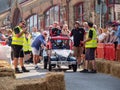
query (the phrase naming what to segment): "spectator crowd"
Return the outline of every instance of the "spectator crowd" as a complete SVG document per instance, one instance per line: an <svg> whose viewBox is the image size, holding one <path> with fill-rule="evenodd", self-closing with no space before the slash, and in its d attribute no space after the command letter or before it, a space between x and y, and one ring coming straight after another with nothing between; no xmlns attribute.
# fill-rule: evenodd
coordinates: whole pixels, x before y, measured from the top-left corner
<svg viewBox="0 0 120 90"><path fill-rule="evenodd" d="M0 31L0 42L4 42L8 45L12 47L12 54L11 54L14 65L15 71L17 73L21 73L17 66L18 64L18 58L22 58L21 59L20 65L21 63L22 72L30 72L24 66L24 62L25 60L25 63L34 63L35 67L35 69L40 69L40 67L36 64L39 63L41 59L42 60L43 56L42 51L47 48L47 41L48 41L50 37L59 36L66 36L70 38L72 37L73 43L73 47L74 55L76 58L78 63L78 67L82 64L84 63L84 69L80 72L88 72L88 62L89 60L92 61L92 65L93 67L91 71L92 73L96 73L95 59L95 55L94 55L96 47L97 47L97 43L110 43L115 44L115 49L118 43L119 45L120 43L120 23L116 21L117 22L110 22L106 24L105 28L97 27L98 26L93 23L89 22L84 22L82 23L78 21L76 21L75 20L73 29L70 30L67 24L63 24L61 27L59 24L60 23L55 21L52 25L49 26L47 30L40 31L39 32L37 27L32 27L33 31L29 33L26 27L26 23L23 21L21 21L13 30L9 29L1 28ZM15 40L18 40L17 38L21 38L24 34L25 36L23 42L23 44L17 43L15 43ZM23 56L21 53L21 50L23 50ZM15 53L20 53L21 55L20 56L17 54ZM16 47L17 49L19 48L19 51L16 51ZM21 46L20 48L15 45L20 46ZM22 59L24 58L24 61L23 60ZM91 53L92 51L92 55ZM23 31L20 31L21 30ZM20 40L22 39L19 39ZM46 70L46 67L45 68Z"/></svg>

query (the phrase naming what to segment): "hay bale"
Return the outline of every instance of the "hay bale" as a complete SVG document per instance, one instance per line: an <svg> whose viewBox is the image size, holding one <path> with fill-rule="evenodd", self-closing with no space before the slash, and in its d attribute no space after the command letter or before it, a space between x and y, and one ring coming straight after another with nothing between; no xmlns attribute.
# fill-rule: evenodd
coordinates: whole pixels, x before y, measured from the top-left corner
<svg viewBox="0 0 120 90"><path fill-rule="evenodd" d="M46 89L47 85L46 87L47 83L46 85L46 80L41 78L42 79L36 79L22 80L18 80L16 81L14 86L16 86L14 90L48 90Z"/></svg>
<svg viewBox="0 0 120 90"><path fill-rule="evenodd" d="M16 86L15 90L28 90L26 89L31 90L65 90L65 84L64 77L64 73L57 73L51 72L53 73L47 73L46 78L37 79L23 80L18 80L16 81L14 86Z"/></svg>
<svg viewBox="0 0 120 90"><path fill-rule="evenodd" d="M111 63L111 67L110 72L111 70L111 75L115 76L119 78L120 78L120 63Z"/></svg>
<svg viewBox="0 0 120 90"><path fill-rule="evenodd" d="M0 90L65 90L65 84L64 77L64 73L48 73L45 78L29 79L16 79L18 80L8 77L0 77Z"/></svg>
<svg viewBox="0 0 120 90"><path fill-rule="evenodd" d="M96 60L96 67L98 72L103 73L104 73L104 61L102 60Z"/></svg>
<svg viewBox="0 0 120 90"><path fill-rule="evenodd" d="M96 64L98 72L109 74L111 74L112 75L120 78L120 63L118 62L105 60L96 60Z"/></svg>
<svg viewBox="0 0 120 90"><path fill-rule="evenodd" d="M3 60L0 60L0 67L6 67L6 68L10 67L10 65L7 61Z"/></svg>
<svg viewBox="0 0 120 90"><path fill-rule="evenodd" d="M104 73L110 74L111 62L105 61L104 59Z"/></svg>
<svg viewBox="0 0 120 90"><path fill-rule="evenodd" d="M13 78L9 77L0 77L0 90L14 90L13 82L15 81Z"/></svg>
<svg viewBox="0 0 120 90"><path fill-rule="evenodd" d="M13 69L11 67L9 63L3 60L1 60L0 63L0 77L6 77L7 76L15 78L15 74Z"/></svg>
<svg viewBox="0 0 120 90"><path fill-rule="evenodd" d="M23 80L16 80L14 87L15 86L16 86L15 89L16 90L28 90L26 89L31 90L65 90L65 84L64 77L64 73L58 73L54 72L56 73L53 72L52 73L48 73L46 74L46 78L37 79Z"/></svg>
<svg viewBox="0 0 120 90"><path fill-rule="evenodd" d="M98 72L110 74L111 61L110 63L110 61L102 60L96 60L96 67Z"/></svg>
<svg viewBox="0 0 120 90"><path fill-rule="evenodd" d="M52 73L47 73L46 75L47 89L48 90L65 90L65 86L64 73L62 72L50 72Z"/></svg>

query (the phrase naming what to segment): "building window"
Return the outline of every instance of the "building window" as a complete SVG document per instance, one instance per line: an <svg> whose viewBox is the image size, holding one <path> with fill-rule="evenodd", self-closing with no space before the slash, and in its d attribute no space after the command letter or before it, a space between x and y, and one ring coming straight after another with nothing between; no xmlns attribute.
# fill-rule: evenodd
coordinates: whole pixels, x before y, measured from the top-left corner
<svg viewBox="0 0 120 90"><path fill-rule="evenodd" d="M120 4L120 0L109 0L109 4Z"/></svg>
<svg viewBox="0 0 120 90"><path fill-rule="evenodd" d="M40 20L38 19L38 15L36 14L31 16L27 19L27 25L30 33L31 31L32 33L32 27L37 27L39 31L40 27Z"/></svg>
<svg viewBox="0 0 120 90"><path fill-rule="evenodd" d="M78 3L80 4L75 5L75 20L82 21L83 21L83 3Z"/></svg>
<svg viewBox="0 0 120 90"><path fill-rule="evenodd" d="M114 2L114 0L109 0L109 2L108 0L109 4L113 4Z"/></svg>
<svg viewBox="0 0 120 90"><path fill-rule="evenodd" d="M115 0L115 4L120 4L120 0Z"/></svg>
<svg viewBox="0 0 120 90"><path fill-rule="evenodd" d="M62 18L60 17L62 17L60 13L60 7L59 6L56 6L52 7L48 10L45 12L45 27L47 27L52 24L53 24L54 20L55 21L61 22L62 20Z"/></svg>

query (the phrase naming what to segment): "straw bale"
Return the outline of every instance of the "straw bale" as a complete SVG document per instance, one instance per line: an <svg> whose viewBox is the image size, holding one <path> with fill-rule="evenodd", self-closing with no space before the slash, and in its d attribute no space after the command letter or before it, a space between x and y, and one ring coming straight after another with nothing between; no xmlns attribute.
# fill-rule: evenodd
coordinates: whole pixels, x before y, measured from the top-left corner
<svg viewBox="0 0 120 90"><path fill-rule="evenodd" d="M96 60L96 67L98 72L100 72L104 73L104 61L98 60Z"/></svg>
<svg viewBox="0 0 120 90"><path fill-rule="evenodd" d="M110 72L111 62L110 61L102 60L96 60L96 64L97 70L98 72L105 73L109 74Z"/></svg>
<svg viewBox="0 0 120 90"><path fill-rule="evenodd" d="M65 84L64 77L64 73L48 73L45 78L30 79L17 79L17 80L13 78L9 77L0 77L0 90L65 90Z"/></svg>
<svg viewBox="0 0 120 90"><path fill-rule="evenodd" d="M15 79L15 75L14 70L13 70L8 62L3 60L0 60L0 77L11 76L9 77L14 77Z"/></svg>
<svg viewBox="0 0 120 90"><path fill-rule="evenodd" d="M15 80L16 79L14 79L10 77L0 77L0 90L14 90L14 88L13 84Z"/></svg>
<svg viewBox="0 0 120 90"><path fill-rule="evenodd" d="M62 72L53 72L46 74L47 90L65 90L65 86L64 73Z"/></svg>
<svg viewBox="0 0 120 90"><path fill-rule="evenodd" d="M112 63L111 65L111 69L110 72L111 70L111 75L116 76L120 78L120 63Z"/></svg>
<svg viewBox="0 0 120 90"><path fill-rule="evenodd" d="M97 71L102 73L111 74L112 75L120 78L120 62L111 61L105 60L96 60Z"/></svg>
<svg viewBox="0 0 120 90"><path fill-rule="evenodd" d="M46 81L45 79L31 79L29 80L20 80L16 81L15 86L16 86L15 90L47 90L46 87L47 87L46 84L47 86Z"/></svg>
<svg viewBox="0 0 120 90"><path fill-rule="evenodd" d="M4 63L8 65L9 65L9 62L8 64L6 60L0 60L0 63Z"/></svg>
<svg viewBox="0 0 120 90"><path fill-rule="evenodd" d="M120 49L117 48L116 51L116 60L120 62Z"/></svg>
<svg viewBox="0 0 120 90"><path fill-rule="evenodd" d="M14 77L14 73L10 72L1 72L0 74L0 78L1 77L7 76Z"/></svg>
<svg viewBox="0 0 120 90"><path fill-rule="evenodd" d="M9 68L3 67L1 68L0 66L0 72L14 72L14 71L10 66Z"/></svg>

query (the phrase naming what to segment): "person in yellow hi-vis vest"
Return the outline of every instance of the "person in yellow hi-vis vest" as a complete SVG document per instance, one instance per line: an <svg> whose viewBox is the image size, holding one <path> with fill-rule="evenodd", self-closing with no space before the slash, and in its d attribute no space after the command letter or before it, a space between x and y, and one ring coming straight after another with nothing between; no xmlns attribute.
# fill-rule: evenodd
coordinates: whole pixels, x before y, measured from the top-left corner
<svg viewBox="0 0 120 90"><path fill-rule="evenodd" d="M23 49L25 57L24 60L25 58L25 63L28 64L31 62L32 63L33 62L32 59L32 54L31 41L31 37L29 32L25 32L25 36L24 40Z"/></svg>
<svg viewBox="0 0 120 90"><path fill-rule="evenodd" d="M85 58L86 62L85 60L85 66L83 70L79 72L86 73L96 73L97 71L96 72L95 58L95 50L97 47L97 35L96 31L93 27L93 23L92 22L88 22L88 25L89 31L86 36L86 40L81 43L85 44ZM92 70L88 71L88 64L90 60L92 63Z"/></svg>
<svg viewBox="0 0 120 90"><path fill-rule="evenodd" d="M30 71L25 69L27 68L24 67L23 59L24 57L23 48L23 44L25 35L24 34L27 30L25 21L20 21L18 25L18 26L15 27L13 31L12 42L13 55L14 63L15 73L29 72ZM20 71L18 67L17 68L18 64L18 58L20 60L20 64L22 71Z"/></svg>

